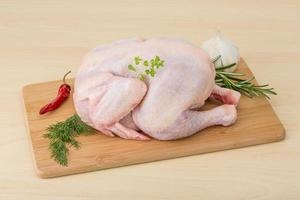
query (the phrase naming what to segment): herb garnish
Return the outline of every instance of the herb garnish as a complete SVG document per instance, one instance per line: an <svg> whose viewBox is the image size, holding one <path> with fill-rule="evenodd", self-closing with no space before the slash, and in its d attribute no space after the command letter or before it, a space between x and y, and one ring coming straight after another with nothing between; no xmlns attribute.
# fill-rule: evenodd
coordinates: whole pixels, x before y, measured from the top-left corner
<svg viewBox="0 0 300 200"><path fill-rule="evenodd" d="M252 77L248 79L241 79L236 77L246 76L245 75L245 74L234 72L225 72L224 69L227 69L232 67L236 65L236 63L231 64L226 66L225 67L221 61L221 66L217 66L217 61L222 57L220 56L219 56L212 60L212 61L215 66L216 72L216 74L215 81L218 86L227 88L235 90L249 97L260 96L264 96L269 99L270 99L269 95L278 95L276 94L278 93L274 92L274 88L270 88L268 84L260 85L256 85L251 82L256 77Z"/></svg>
<svg viewBox="0 0 300 200"><path fill-rule="evenodd" d="M80 143L74 138L81 135L90 135L95 133L92 128L83 122L77 114L75 114L66 120L62 122L58 122L49 126L46 130L48 131L43 135L50 140L49 148L51 152L51 157L58 163L63 166L68 166L68 161L69 147L73 147L76 149L80 149ZM211 61L215 64L216 71L216 75L215 80L216 84L220 86L238 91L245 95L249 97L258 96L264 96L269 98L269 94L276 95L273 88L268 88L269 84L261 85L254 85L251 81L255 78L244 79L236 78L241 76L245 76L245 74L234 72L225 72L224 70L232 67L236 65L236 63L231 64L226 66L225 67L221 61L221 66L217 66L217 62L221 56L219 56ZM149 61L138 56L134 58L134 64L128 64L128 70L137 73L137 77L141 80L144 81L147 75L153 77L157 74L157 69L164 66L164 60L161 60L157 55ZM142 64L145 68L143 73L138 73L137 68L141 67Z"/></svg>
<svg viewBox="0 0 300 200"><path fill-rule="evenodd" d="M58 163L63 166L67 166L68 164L68 158L69 150L68 146L73 147L76 149L80 149L80 143L74 138L80 135L90 135L94 133L92 127L91 129L88 125L81 121L80 117L76 114L62 122L58 122L55 124L50 125L47 129L47 133L44 134L44 137L49 139L50 143L49 148L51 152L51 158L52 158Z"/></svg>
<svg viewBox="0 0 300 200"><path fill-rule="evenodd" d="M135 56L137 57L134 57L133 62L135 64L129 64L127 69L135 73L136 73L137 78L138 78L143 81L144 81L147 76L149 76L154 77L156 74L158 69L164 66L164 60L161 60L159 56L156 56L149 61L149 60L144 59L139 56ZM141 67L146 68L141 70L144 72L140 73L138 72ZM141 66L142 65L144 66Z"/></svg>

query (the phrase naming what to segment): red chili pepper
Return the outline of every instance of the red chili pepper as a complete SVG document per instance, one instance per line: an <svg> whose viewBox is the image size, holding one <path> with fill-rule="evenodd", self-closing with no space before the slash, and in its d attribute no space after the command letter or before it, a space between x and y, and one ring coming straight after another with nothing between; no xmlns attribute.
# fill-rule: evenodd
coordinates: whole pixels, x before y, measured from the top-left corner
<svg viewBox="0 0 300 200"><path fill-rule="evenodd" d="M66 73L63 78L63 83L59 88L58 93L56 98L46 105L41 108L39 112L40 116L41 115L54 110L58 108L68 97L70 95L71 89L70 85L66 84L65 81L66 76L70 73L72 72L70 71Z"/></svg>

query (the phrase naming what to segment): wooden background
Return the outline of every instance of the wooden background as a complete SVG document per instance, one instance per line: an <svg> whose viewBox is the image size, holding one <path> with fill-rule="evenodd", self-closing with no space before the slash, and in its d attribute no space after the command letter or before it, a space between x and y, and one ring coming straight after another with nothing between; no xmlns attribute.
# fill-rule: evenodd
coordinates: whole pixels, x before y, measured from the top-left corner
<svg viewBox="0 0 300 200"><path fill-rule="evenodd" d="M185 0L179 1L170 0L134 1L127 0L121 1L44 1L0 0L0 131L0 199L35 199L39 200L48 199L54 200L83 199L202 199L300 199L300 106L299 102L300 82L300 1L266 0L258 2L250 1ZM117 39L135 36L180 36L200 45L202 41L213 35L218 28L223 34L233 39L240 48L242 55L260 83L270 83L280 95L272 98L271 103L286 129L287 137L283 142L183 158L107 170L65 177L44 180L37 177L33 169L32 159L23 116L23 108L21 100L21 89L25 84L55 80L70 69L75 73L84 53L98 44L110 42Z"/></svg>

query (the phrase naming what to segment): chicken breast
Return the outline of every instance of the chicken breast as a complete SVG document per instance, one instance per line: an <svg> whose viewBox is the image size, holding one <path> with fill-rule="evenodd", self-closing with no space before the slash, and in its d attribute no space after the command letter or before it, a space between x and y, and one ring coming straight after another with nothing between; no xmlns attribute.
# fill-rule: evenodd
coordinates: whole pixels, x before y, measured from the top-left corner
<svg viewBox="0 0 300 200"><path fill-rule="evenodd" d="M82 120L94 128L109 136L117 136L127 139L147 140L152 137L161 140L172 140L187 137L208 126L219 125L227 126L235 122L237 115L235 106L239 103L240 93L216 86L214 81L215 71L208 55L201 49L181 39L167 38L156 38L150 39L134 38L115 42L109 45L103 45L96 48L86 55L76 77L74 92L74 102L76 110ZM157 55L165 62L164 67L160 68L154 77L148 77L143 81L137 79L135 74L128 70L128 65L132 63L134 57L138 56L149 60ZM193 110L202 106L209 97L220 101L225 104L203 112Z"/></svg>

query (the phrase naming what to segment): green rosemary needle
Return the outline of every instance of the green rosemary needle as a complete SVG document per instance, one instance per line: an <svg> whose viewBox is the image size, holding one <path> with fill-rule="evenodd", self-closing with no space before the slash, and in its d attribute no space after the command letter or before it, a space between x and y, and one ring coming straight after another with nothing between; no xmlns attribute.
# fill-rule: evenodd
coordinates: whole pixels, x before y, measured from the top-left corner
<svg viewBox="0 0 300 200"><path fill-rule="evenodd" d="M274 88L270 88L268 84L262 85L256 85L251 82L255 79L255 77L252 77L248 79L242 79L238 77L244 76L246 75L242 73L232 72L225 72L224 70L232 67L236 65L236 63L233 63L229 65L226 66L225 67L221 61L221 66L216 65L217 61L221 58L221 56L217 56L216 58L212 60L213 64L215 65L216 73L215 81L218 86L227 88L235 90L249 97L260 96L264 96L269 99L270 99L269 95L277 95L277 94L274 90Z"/></svg>
<svg viewBox="0 0 300 200"><path fill-rule="evenodd" d="M80 143L74 138L80 135L90 135L94 133L90 127L88 125L81 121L80 117L76 114L62 122L58 122L49 126L46 130L48 131L44 134L44 137L50 139L49 148L51 152L51 158L52 158L58 163L63 166L67 166L68 164L68 160L69 148L67 147L74 147L75 149L79 149L80 147Z"/></svg>

